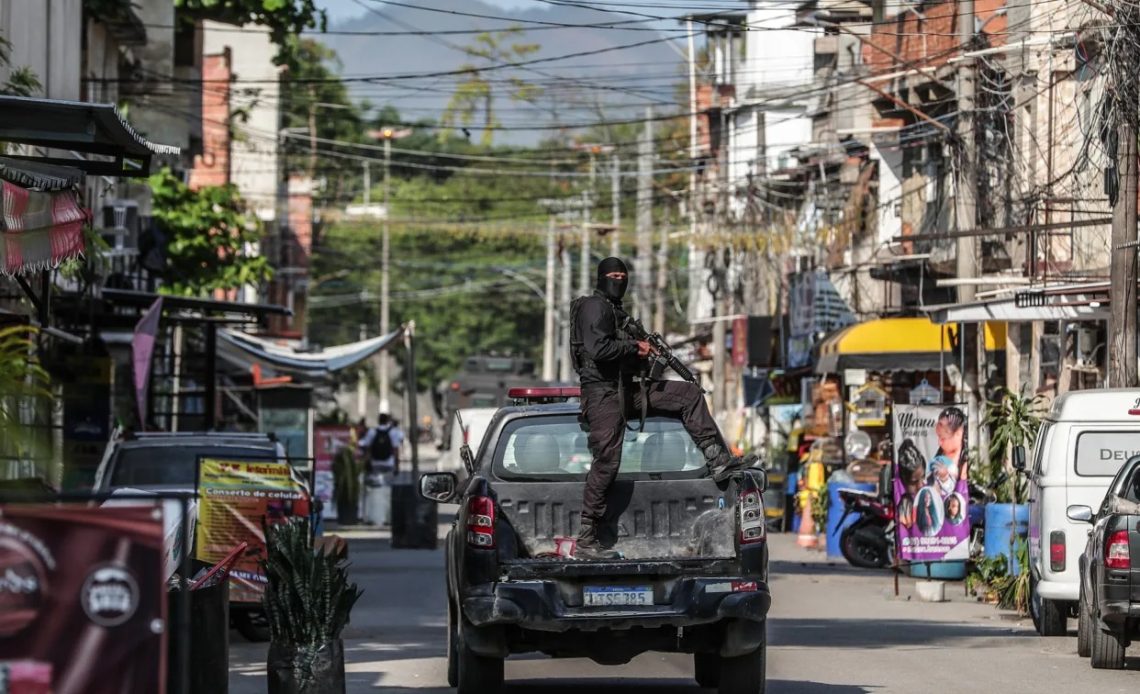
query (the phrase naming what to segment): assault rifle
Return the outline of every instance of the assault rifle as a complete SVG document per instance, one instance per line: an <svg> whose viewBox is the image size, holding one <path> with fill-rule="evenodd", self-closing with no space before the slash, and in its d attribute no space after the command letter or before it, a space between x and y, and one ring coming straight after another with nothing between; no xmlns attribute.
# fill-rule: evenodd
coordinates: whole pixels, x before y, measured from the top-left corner
<svg viewBox="0 0 1140 694"><path fill-rule="evenodd" d="M671 348L659 334L647 331L640 321L621 311L618 316L621 329L635 340L648 342L651 347L650 362L648 374L650 380L660 380L665 368L670 368L685 381L697 386L701 387L699 379L673 352Z"/></svg>

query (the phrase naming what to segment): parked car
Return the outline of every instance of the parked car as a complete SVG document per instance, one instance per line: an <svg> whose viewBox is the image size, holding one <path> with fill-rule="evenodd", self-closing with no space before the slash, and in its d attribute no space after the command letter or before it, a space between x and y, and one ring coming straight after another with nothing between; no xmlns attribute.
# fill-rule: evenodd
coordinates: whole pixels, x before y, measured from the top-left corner
<svg viewBox="0 0 1140 694"><path fill-rule="evenodd" d="M272 436L262 433L211 432L207 433L174 433L159 432L134 434L130 438L113 440L109 443L95 477L94 492L109 493L119 489L133 489L145 491L194 491L197 482L199 461L203 458L262 459L289 462L284 446ZM232 602L230 606L231 623L248 640L261 642L269 640L268 622L260 604ZM294 479L308 493L312 494L308 482L294 469Z"/></svg>
<svg viewBox="0 0 1140 694"><path fill-rule="evenodd" d="M1095 512L1087 505L1076 504L1068 507L1068 517L1076 523L1092 523L1085 549L1079 559L1080 595L1078 610L1078 655L1091 658L1092 668L1119 669L1124 668L1125 652L1133 637L1140 635L1140 565L1134 564L1130 555L1140 552L1140 456L1134 456L1121 468L1113 479L1103 501Z"/></svg>
<svg viewBox="0 0 1140 694"><path fill-rule="evenodd" d="M568 557L568 546L578 530L583 486L589 458L576 404L564 400L578 396L578 388L530 388L511 391L520 404L501 408L491 422L477 457L467 448L462 453L472 477L461 487L452 472L428 473L421 478L420 491L425 498L444 503L458 501L460 508L446 541L448 612L448 682L462 694L495 694L502 684L506 656L537 651L553 657L588 657L601 664L623 664L644 651L692 652L696 682L726 694L761 694L765 688L766 618L771 599L767 583L768 559L763 501L765 472L755 468L719 485L707 476L704 458L676 418L649 417L642 430L626 434L621 468L610 496L617 518L605 528L622 558L609 560L579 560Z"/></svg>
<svg viewBox="0 0 1140 694"><path fill-rule="evenodd" d="M1073 505L1098 507L1113 477L1128 458L1140 450L1140 390L1102 389L1067 393L1056 399L1044 420L1034 445L1030 469L1028 548L1030 561L1030 612L1037 631L1043 636L1060 636L1066 633L1068 617L1075 616L1080 590L1080 580L1075 554L1086 542L1087 526L1068 517L1067 508Z"/></svg>

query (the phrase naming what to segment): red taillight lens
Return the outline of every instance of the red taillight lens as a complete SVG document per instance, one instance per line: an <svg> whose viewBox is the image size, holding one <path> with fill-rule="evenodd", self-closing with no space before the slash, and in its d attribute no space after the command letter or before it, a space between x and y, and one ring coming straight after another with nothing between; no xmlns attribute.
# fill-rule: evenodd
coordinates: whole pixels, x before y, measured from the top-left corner
<svg viewBox="0 0 1140 694"><path fill-rule="evenodd" d="M766 531L764 513L761 493L757 488L743 490L738 497L738 503L740 522L740 541L742 545L765 541L766 537Z"/></svg>
<svg viewBox="0 0 1140 694"><path fill-rule="evenodd" d="M470 545L478 548L489 549L495 547L494 534L495 514L493 500L488 497L480 496L471 498L468 503L467 528L467 540Z"/></svg>
<svg viewBox="0 0 1140 694"><path fill-rule="evenodd" d="M1062 572L1065 570L1066 558L1066 540L1064 531L1053 531L1050 535L1050 567L1053 572Z"/></svg>
<svg viewBox="0 0 1140 694"><path fill-rule="evenodd" d="M1130 569L1130 557L1128 532L1124 530L1120 530L1113 533L1109 538L1106 544L1105 553L1105 567L1115 569Z"/></svg>

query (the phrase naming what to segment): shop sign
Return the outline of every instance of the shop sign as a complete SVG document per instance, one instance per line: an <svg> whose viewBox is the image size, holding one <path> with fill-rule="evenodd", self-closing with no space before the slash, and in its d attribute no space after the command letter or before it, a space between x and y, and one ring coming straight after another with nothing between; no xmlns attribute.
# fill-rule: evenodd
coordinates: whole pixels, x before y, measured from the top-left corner
<svg viewBox="0 0 1140 694"><path fill-rule="evenodd" d="M967 560L970 531L966 444L967 419L964 405L926 406L896 404L893 409L892 436L894 456L893 495L898 526L898 554L901 561L912 562Z"/></svg>
<svg viewBox="0 0 1140 694"><path fill-rule="evenodd" d="M352 428L345 425L321 425L314 428L315 449L314 454L314 497L321 499L323 506L323 517L328 518L335 517L333 461L338 452L343 448L352 445Z"/></svg>
<svg viewBox="0 0 1140 694"><path fill-rule="evenodd" d="M161 508L150 505L86 508L21 504L0 505L0 691L105 694L165 691L166 588L163 572L163 516Z"/></svg>
<svg viewBox="0 0 1140 694"><path fill-rule="evenodd" d="M266 554L264 527L295 516L309 516L310 502L300 484L295 479L289 464L275 461L203 459L199 467L199 513L196 538L196 559L213 565L227 557L237 545L246 541L248 548L229 571L231 600L235 602L260 602L268 581L260 565Z"/></svg>

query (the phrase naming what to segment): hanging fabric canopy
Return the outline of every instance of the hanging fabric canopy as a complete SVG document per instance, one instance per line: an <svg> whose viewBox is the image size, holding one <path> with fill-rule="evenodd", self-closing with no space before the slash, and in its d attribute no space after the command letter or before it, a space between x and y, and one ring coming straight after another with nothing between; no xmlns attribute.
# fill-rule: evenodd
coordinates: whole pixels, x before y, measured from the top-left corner
<svg viewBox="0 0 1140 694"><path fill-rule="evenodd" d="M235 330L218 330L218 352L231 361L250 367L256 363L280 371L309 376L321 376L350 367L389 347L403 335L402 328L383 336L333 347L317 352L304 352Z"/></svg>
<svg viewBox="0 0 1140 694"><path fill-rule="evenodd" d="M0 201L3 207L3 216L0 220L0 274L14 275L51 268L66 260L79 256L84 250L83 227L90 215L80 204L77 193L73 190L43 191L29 189L7 180L0 180Z"/></svg>
<svg viewBox="0 0 1140 694"><path fill-rule="evenodd" d="M926 317L908 318L884 318L851 325L832 334L821 342L815 372L821 374L840 373L845 369L864 369L877 371L910 370L926 371L942 369L944 353L946 362L955 363L956 357L953 348L956 337L956 326L934 324ZM985 327L986 351L1004 350L1006 326L1000 322L986 322Z"/></svg>

